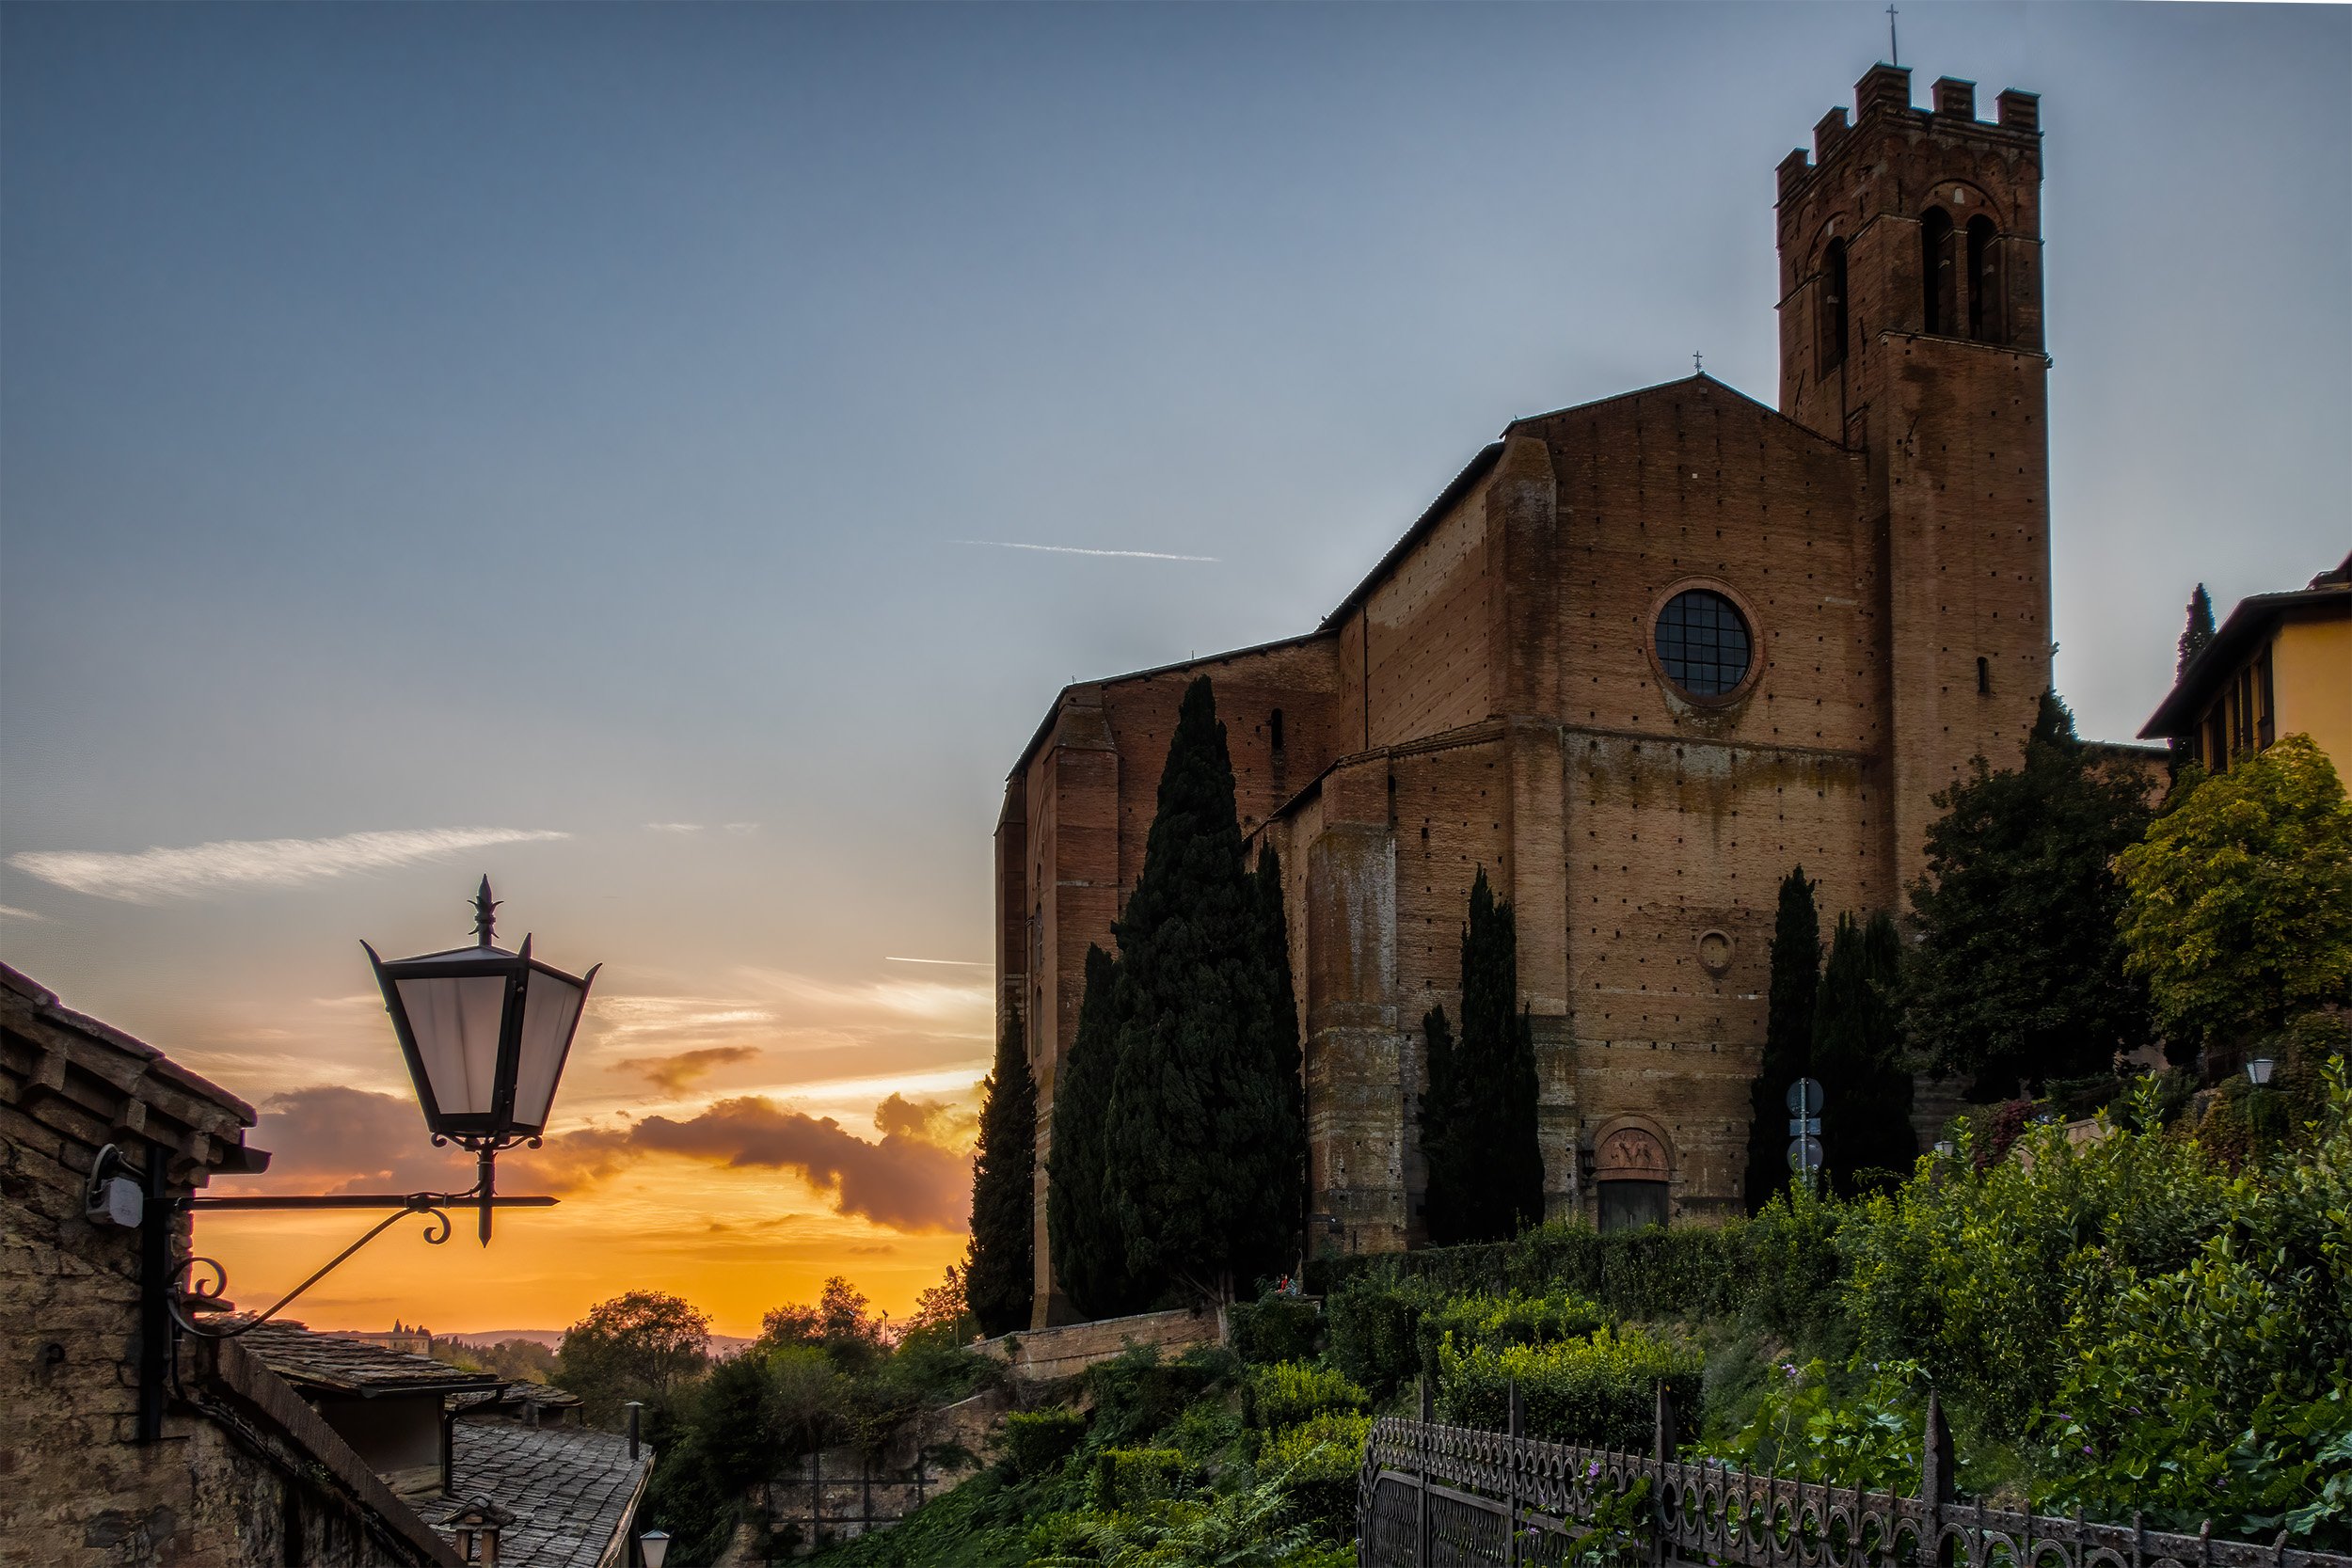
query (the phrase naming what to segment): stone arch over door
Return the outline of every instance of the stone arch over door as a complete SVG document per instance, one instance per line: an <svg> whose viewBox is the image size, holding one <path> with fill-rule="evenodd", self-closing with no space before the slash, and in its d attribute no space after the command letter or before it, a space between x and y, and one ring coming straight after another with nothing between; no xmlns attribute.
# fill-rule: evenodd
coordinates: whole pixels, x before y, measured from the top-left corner
<svg viewBox="0 0 2352 1568"><path fill-rule="evenodd" d="M1647 1117L1628 1115L1605 1121L1596 1132L1594 1176L1597 1200L1597 1223L1603 1232L1668 1224L1671 1212L1671 1187L1675 1160L1672 1141L1661 1125Z"/></svg>

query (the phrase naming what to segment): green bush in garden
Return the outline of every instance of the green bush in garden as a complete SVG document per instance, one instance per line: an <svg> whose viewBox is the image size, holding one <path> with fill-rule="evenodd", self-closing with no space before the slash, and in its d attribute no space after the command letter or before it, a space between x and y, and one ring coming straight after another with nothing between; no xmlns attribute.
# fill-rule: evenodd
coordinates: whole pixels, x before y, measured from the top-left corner
<svg viewBox="0 0 2352 1568"><path fill-rule="evenodd" d="M1322 1323L1315 1304L1270 1292L1256 1302L1236 1303L1228 1308L1228 1340L1233 1352L1244 1363L1255 1365L1310 1358L1314 1354Z"/></svg>
<svg viewBox="0 0 2352 1568"><path fill-rule="evenodd" d="M2058 1502L2111 1512L2133 1507L2182 1528L2234 1513L2236 1533L2287 1529L2297 1538L2352 1545L2352 1085L2339 1062L2323 1078L2324 1106L2308 1130L2309 1144L2253 1164L2222 1187L2223 1220L2182 1260L2156 1257L2109 1267L2081 1297L2059 1339L2063 1375L2038 1425Z"/></svg>
<svg viewBox="0 0 2352 1568"><path fill-rule="evenodd" d="M2178 1270L2230 1219L2228 1175L2192 1142L2152 1134L2120 1134L2076 1147L2055 1126L2027 1128L2010 1157L1978 1170L1964 1126L1957 1160L1932 1162L1898 1191L1857 1204L1841 1228L1838 1244L1848 1262L1843 1301L1867 1360L1917 1362L1945 1397L1979 1411L1994 1430L2014 1433L2055 1392L2068 1345L2094 1338L2117 1286L2138 1273ZM2134 1101L2143 1119L2153 1119L2153 1087Z"/></svg>
<svg viewBox="0 0 2352 1568"><path fill-rule="evenodd" d="M1113 1513L1171 1498L1190 1489L1198 1480L1198 1468L1188 1456L1175 1449L1106 1449L1095 1454L1089 1469L1085 1496L1088 1508L1103 1513Z"/></svg>
<svg viewBox="0 0 2352 1568"><path fill-rule="evenodd" d="M1454 1297L1422 1313L1417 1336L1433 1350L1450 1334L1463 1347L1546 1343L1584 1337L1606 1324L1608 1318L1595 1303L1565 1292L1534 1294L1515 1291L1501 1294L1477 1294Z"/></svg>
<svg viewBox="0 0 2352 1568"><path fill-rule="evenodd" d="M1244 1387L1244 1417L1254 1427L1270 1430L1290 1426L1331 1411L1354 1413L1367 1410L1371 1402L1366 1391L1341 1372L1302 1362L1290 1362L1254 1369Z"/></svg>
<svg viewBox="0 0 2352 1568"><path fill-rule="evenodd" d="M1450 1338L1439 1346L1438 1415L1448 1424L1500 1430L1507 1427L1509 1386L1516 1380L1524 1404L1528 1435L1549 1440L1632 1450L1649 1449L1655 1437L1656 1386L1665 1382L1679 1429L1695 1429L1703 1360L1696 1350L1636 1330L1602 1330L1583 1339L1547 1344L1461 1348Z"/></svg>
<svg viewBox="0 0 2352 1568"><path fill-rule="evenodd" d="M1282 1429L1268 1439L1261 1452L1257 1469L1290 1498L1293 1515L1335 1541L1353 1537L1362 1452L1372 1418L1367 1415L1329 1410L1304 1422Z"/></svg>
<svg viewBox="0 0 2352 1568"><path fill-rule="evenodd" d="M1801 1365L1793 1360L1780 1362L1753 1418L1732 1438L1701 1446L1701 1453L1756 1472L1871 1489L1915 1493L1921 1481L1921 1456L1926 1415L1924 1385L1915 1364L1898 1363L1876 1370L1864 1386L1840 1398L1829 1365L1818 1357Z"/></svg>
<svg viewBox="0 0 2352 1568"><path fill-rule="evenodd" d="M1001 1446L1006 1465L1014 1476L1024 1478L1039 1477L1050 1471L1076 1449L1086 1433L1087 1418L1082 1412L1059 1406L1036 1411L1010 1413L1005 1418Z"/></svg>
<svg viewBox="0 0 2352 1568"><path fill-rule="evenodd" d="M1380 1398L1386 1398L1421 1372L1416 1329L1424 1293L1414 1289L1367 1280L1347 1286L1326 1299L1327 1354L1342 1372Z"/></svg>

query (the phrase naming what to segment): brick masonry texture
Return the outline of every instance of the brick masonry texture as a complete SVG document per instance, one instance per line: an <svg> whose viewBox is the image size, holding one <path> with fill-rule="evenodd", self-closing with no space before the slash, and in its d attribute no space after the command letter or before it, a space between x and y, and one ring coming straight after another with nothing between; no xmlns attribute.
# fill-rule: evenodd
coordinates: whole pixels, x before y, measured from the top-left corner
<svg viewBox="0 0 2352 1568"><path fill-rule="evenodd" d="M1088 943L1110 944L1109 927L1136 878L1177 700L1195 675L1211 675L1233 754L1244 831L1281 848L1306 1056L1312 1207L1327 1218L1317 1244L1388 1250L1422 1242L1414 1112L1424 1078L1419 1021L1433 1005L1458 1014L1458 947L1470 888L1481 866L1518 911L1520 991L1535 1021L1549 1212L1595 1219L1611 1148L1661 1149L1672 1219L1707 1222L1737 1210L1778 879L1802 863L1826 914L1898 907L1921 870L1933 798L1980 755L2002 767L2015 758L2050 676L2046 398L2042 321L2038 101L2005 91L1994 124L1976 120L1972 85L1938 82L1933 113L1911 108L1908 72L1880 66L1816 130L1818 160L1799 150L1779 166L1782 379L1775 409L1703 375L1513 422L1316 632L1288 641L1066 689L1009 778L997 835L999 1001L1024 1018L1041 1087L1041 1151L1049 1147L1053 1072L1073 1029ZM1654 648L1658 611L1685 588L1708 588L1738 604L1754 636L1749 677L1725 698L1691 697L1668 679ZM1050 1279L1040 1178L1039 1323L1070 1316Z"/></svg>

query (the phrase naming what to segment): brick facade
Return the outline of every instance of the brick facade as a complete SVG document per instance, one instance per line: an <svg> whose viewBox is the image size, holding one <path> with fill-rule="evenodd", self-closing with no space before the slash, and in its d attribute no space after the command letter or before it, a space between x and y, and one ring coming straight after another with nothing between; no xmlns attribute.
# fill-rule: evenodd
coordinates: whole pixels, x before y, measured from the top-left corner
<svg viewBox="0 0 2352 1568"><path fill-rule="evenodd" d="M1421 1240L1413 1113L1422 1083L1420 1018L1434 1004L1458 1013L1458 935L1479 867L1518 905L1521 995L1535 1016L1549 1212L1598 1218L1609 1180L1661 1177L1672 1217L1708 1220L1738 1204L1778 879L1802 862L1826 911L1894 907L1921 868L1931 797L1979 755L2005 763L2023 742L2049 677L2048 533L2036 100L2004 92L1997 125L1977 121L1969 84L1938 82L1933 113L1910 107L1908 72L1880 66L1818 130L1819 163L1796 151L1779 167L1783 372L1777 410L1703 375L1515 422L1462 472L1358 590L1308 637L1065 689L1010 776L996 839L1001 1002L1023 1014L1041 1090L1041 1153L1049 1146L1054 1069L1073 1031L1087 944L1102 942L1136 874L1177 700L1194 675L1211 675L1233 755L1244 831L1282 849L1306 1055L1312 1206L1343 1250L1396 1249ZM1666 677L1654 637L1660 610L1687 588L1707 588L1736 604L1754 640L1746 677L1726 694L1695 698ZM1048 1276L1040 1173L1039 1323L1068 1315Z"/></svg>

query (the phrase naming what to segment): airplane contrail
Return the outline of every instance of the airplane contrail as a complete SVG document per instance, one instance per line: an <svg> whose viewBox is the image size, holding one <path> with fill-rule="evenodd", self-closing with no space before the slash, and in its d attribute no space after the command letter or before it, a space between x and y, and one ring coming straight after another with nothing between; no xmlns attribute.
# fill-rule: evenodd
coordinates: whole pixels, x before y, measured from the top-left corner
<svg viewBox="0 0 2352 1568"><path fill-rule="evenodd" d="M1111 557L1189 562L1220 563L1220 558L1205 556L1148 551L1064 546L1016 542L959 539L948 542L959 545L1003 548L1048 553L1065 553L1095 557Z"/></svg>

